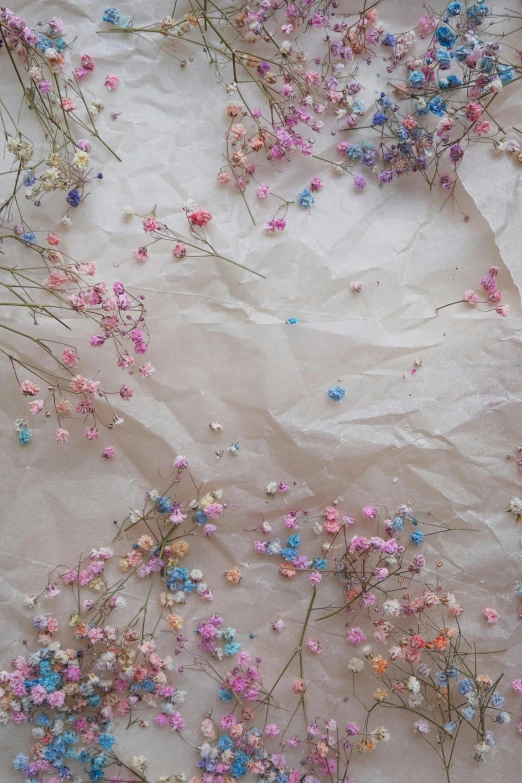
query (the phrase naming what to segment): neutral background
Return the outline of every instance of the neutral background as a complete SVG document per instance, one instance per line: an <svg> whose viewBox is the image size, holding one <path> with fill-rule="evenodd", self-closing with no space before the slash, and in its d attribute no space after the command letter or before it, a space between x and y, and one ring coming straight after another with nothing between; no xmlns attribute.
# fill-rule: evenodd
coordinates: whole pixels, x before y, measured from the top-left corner
<svg viewBox="0 0 522 783"><path fill-rule="evenodd" d="M218 535L186 563L203 570L217 598L213 607L238 629L247 649L266 658L268 677L278 674L295 642L307 598L297 582L281 584L274 562L252 553L253 536L243 531L258 524L262 512L280 528L283 511L298 507L320 507L342 495L342 508L353 515L367 502L393 508L406 501L458 528L477 529L437 539L432 558L444 561L437 574L465 607L463 630L486 650L506 650L484 664L495 675L505 670L507 682L522 675L516 591L522 582L519 529L506 510L512 497L520 494L519 472L505 457L518 446L520 425L521 308L517 284L522 285L519 240L520 167L481 144L467 154L457 198L469 221L443 202L446 194L410 179L384 189L371 182L364 193L355 192L349 178L337 178L320 161L297 160L277 175L275 191L290 199L317 174L326 182L311 214L292 206L284 235L268 237L262 227L271 214L266 205L255 205L257 225L252 226L240 197L214 182L221 158L226 97L199 51L185 70L155 43L126 36L96 36L104 6L90 0L79 6L74 2L17 4L15 8L33 22L59 14L75 42L70 63L75 67L84 51L96 57L96 70L86 84L87 92L106 101L99 127L124 161L118 165L98 149L92 154L104 176L66 230L60 226L65 249L81 261L96 261L105 280L122 279L146 295L155 377L135 384L136 396L120 408L126 425L91 444L76 434L67 447L54 444L52 421L35 423L33 443L23 449L17 445L12 422L26 411L8 367L2 366L1 457L3 483L0 668L5 668L31 635L30 614L21 606L24 594L39 591L52 565L75 562L80 552L111 542L114 521L141 503L145 490L161 486L176 453L187 454L195 477L210 488L220 487L233 505ZM167 248L154 248L145 264L132 259L132 249L144 242L139 220L125 222L121 211L128 205L143 215L157 205L158 218L184 228L183 203L190 197L214 214L208 233L217 249L267 275L265 282L215 259L174 261ZM370 759L354 759L356 782L413 780L412 769L426 768L425 781L441 780L435 755L412 735L409 723ZM470 767L471 743L460 751L453 782L513 779L518 771L520 702L510 694L507 704L514 722L495 731L499 742L482 768ZM340 721L353 717L350 706L336 704L346 689L346 645L331 636L331 651L312 663L324 713L335 710ZM458 298L494 264L500 267L498 281L514 314L508 320L461 306L435 314L435 307ZM195 774L194 753L171 736L151 730L139 736L141 753L155 758L153 772ZM189 703L183 708L193 745L202 740L192 729L217 700L206 679L191 677ZM84 376L101 369L116 389L126 378L112 366L112 356L88 347L88 331L76 321ZM29 747L21 731L2 727L0 765L5 782L16 779L9 759ZM382 16L404 30L422 14L421 2L383 4ZM143 8L122 2L122 13L136 12L136 24L161 17L170 11L168 3L150 2ZM55 229L62 213L56 203L45 212L28 212L34 229ZM263 488L272 479L292 483L291 494L268 502ZM506 128L512 123L520 102L500 96L497 111ZM235 589L223 580L224 569L242 563L244 581ZM339 406L327 399L326 389L341 379L348 395ZM496 606L500 616L497 626L487 626L481 616L483 606ZM122 85L108 94L103 85L106 73L117 73ZM115 445L119 455L112 462L100 458L104 445ZM281 615L288 627L276 636L268 625ZM235 459L225 449L239 439L241 453ZM348 290L352 279L364 282L361 295ZM211 419L224 425L220 436L208 430ZM321 148L333 155L333 140L324 137ZM206 607L190 602L187 607L203 617ZM301 317L300 326L285 325L289 316ZM424 363L415 375L410 374L417 357ZM364 98L371 105L374 93L368 86Z"/></svg>

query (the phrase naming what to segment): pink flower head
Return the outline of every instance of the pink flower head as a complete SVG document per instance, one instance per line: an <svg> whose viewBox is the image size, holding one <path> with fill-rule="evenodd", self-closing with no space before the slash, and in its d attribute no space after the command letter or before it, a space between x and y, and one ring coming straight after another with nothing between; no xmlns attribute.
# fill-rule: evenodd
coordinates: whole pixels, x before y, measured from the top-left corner
<svg viewBox="0 0 522 783"><path fill-rule="evenodd" d="M228 183L231 179L231 175L226 171L222 170L220 170L217 175L217 180L220 184L224 184Z"/></svg>
<svg viewBox="0 0 522 783"><path fill-rule="evenodd" d="M159 228L160 224L155 217L147 217L142 222L143 230L147 233L153 232Z"/></svg>
<svg viewBox="0 0 522 783"><path fill-rule="evenodd" d="M507 317L507 316L509 312L509 305L500 305L496 307L496 312L503 317Z"/></svg>
<svg viewBox="0 0 522 783"><path fill-rule="evenodd" d="M106 458L113 458L116 454L116 450L112 447L106 447L103 452L103 457Z"/></svg>
<svg viewBox="0 0 522 783"><path fill-rule="evenodd" d="M191 224L203 227L209 223L212 219L212 215L207 210L203 209L199 209L191 213L188 217Z"/></svg>
<svg viewBox="0 0 522 783"><path fill-rule="evenodd" d="M310 574L309 578L311 583L314 587L322 581L322 576L320 572L318 571L314 571Z"/></svg>
<svg viewBox="0 0 522 783"><path fill-rule="evenodd" d="M58 443L68 443L69 433L66 429L60 428L58 428L55 433L55 441Z"/></svg>
<svg viewBox="0 0 522 783"><path fill-rule="evenodd" d="M174 467L180 469L184 469L188 468L188 462L186 456L179 455L174 459L173 466Z"/></svg>
<svg viewBox="0 0 522 783"><path fill-rule="evenodd" d="M466 105L466 117L469 121L474 122L480 119L484 109L480 103L473 101Z"/></svg>
<svg viewBox="0 0 522 783"><path fill-rule="evenodd" d="M474 130L477 136L482 136L489 132L490 128L490 124L489 121L480 121L476 123Z"/></svg>
<svg viewBox="0 0 522 783"><path fill-rule="evenodd" d="M221 514L223 510L223 505L216 503L205 506L204 511L207 516L213 519L218 519Z"/></svg>
<svg viewBox="0 0 522 783"><path fill-rule="evenodd" d="M46 240L50 245L55 246L59 245L59 244L61 240L60 236L54 233L51 232L47 235Z"/></svg>
<svg viewBox="0 0 522 783"><path fill-rule="evenodd" d="M131 399L133 395L133 391L131 387L127 384L123 384L120 389L120 397L125 401L127 401Z"/></svg>
<svg viewBox="0 0 522 783"><path fill-rule="evenodd" d="M522 694L522 679L517 679L513 681L512 682L512 687L517 693Z"/></svg>
<svg viewBox="0 0 522 783"><path fill-rule="evenodd" d="M319 654L322 652L323 648L319 641L315 639L310 638L307 642L307 646L311 652L315 654Z"/></svg>
<svg viewBox="0 0 522 783"><path fill-rule="evenodd" d="M150 362L149 362L139 368L139 372L142 378L143 377L144 378L151 377L154 372L155 372L155 368L152 366Z"/></svg>
<svg viewBox="0 0 522 783"><path fill-rule="evenodd" d="M81 58L81 63L84 68L88 71L93 71L95 67L93 58L89 55L88 54L84 54Z"/></svg>
<svg viewBox="0 0 522 783"><path fill-rule="evenodd" d="M489 608L484 608L482 613L488 624L495 623L498 621L498 613L495 609Z"/></svg>
<svg viewBox="0 0 522 783"><path fill-rule="evenodd" d="M284 622L280 617L279 619L273 622L272 625L273 630L280 632L283 630L284 626Z"/></svg>
<svg viewBox="0 0 522 783"><path fill-rule="evenodd" d="M83 79L87 76L88 72L86 69L80 66L81 67L78 67L74 68L74 74L75 78L79 81Z"/></svg>
<svg viewBox="0 0 522 783"><path fill-rule="evenodd" d="M141 261L143 261L147 260L149 256L147 247L143 246L133 250L133 254L135 258Z"/></svg>
<svg viewBox="0 0 522 783"><path fill-rule="evenodd" d="M318 177L314 177L311 181L311 183L310 188L312 192L317 191L319 191L324 188L324 186L322 180Z"/></svg>
<svg viewBox="0 0 522 783"><path fill-rule="evenodd" d="M77 108L73 101L71 99L67 98L63 98L61 102L62 107L65 112L69 112L73 111Z"/></svg>
<svg viewBox="0 0 522 783"><path fill-rule="evenodd" d="M256 194L258 198L263 199L267 198L270 193L269 187L265 184L261 184L257 189Z"/></svg>
<svg viewBox="0 0 522 783"><path fill-rule="evenodd" d="M265 735L272 738L273 737L277 736L280 732L279 727L275 724L268 724L265 729Z"/></svg>
<svg viewBox="0 0 522 783"><path fill-rule="evenodd" d="M366 640L366 636L362 629L358 627L351 627L348 632L347 639L351 644L358 645L362 643Z"/></svg>
<svg viewBox="0 0 522 783"><path fill-rule="evenodd" d="M467 304L471 306L474 306L479 300L479 298L475 291L471 290L468 290L464 292L464 299Z"/></svg>
<svg viewBox="0 0 522 783"><path fill-rule="evenodd" d="M117 88L120 82L119 77L114 74L108 74L105 80L105 85L106 87L109 91Z"/></svg>
<svg viewBox="0 0 522 783"><path fill-rule="evenodd" d="M96 427L87 427L85 428L84 437L85 437L90 440L93 440L98 438L100 433L99 432Z"/></svg>
<svg viewBox="0 0 522 783"><path fill-rule="evenodd" d="M181 259L185 257L186 256L187 250L186 245L183 243L177 243L174 247L172 251L173 255L176 259Z"/></svg>
<svg viewBox="0 0 522 783"><path fill-rule="evenodd" d="M368 519L375 519L377 515L377 509L374 507L366 506L362 509L364 517Z"/></svg>
<svg viewBox="0 0 522 783"><path fill-rule="evenodd" d="M21 391L24 396L36 396L40 391L39 387L28 380L25 380L20 386Z"/></svg>
<svg viewBox="0 0 522 783"><path fill-rule="evenodd" d="M270 233L275 233L275 231L283 231L286 226L286 221L283 219L274 219L269 221L266 227L266 231Z"/></svg>
<svg viewBox="0 0 522 783"><path fill-rule="evenodd" d="M43 408L44 404L43 400L35 400L28 403L29 408L32 414L35 415L39 413Z"/></svg>

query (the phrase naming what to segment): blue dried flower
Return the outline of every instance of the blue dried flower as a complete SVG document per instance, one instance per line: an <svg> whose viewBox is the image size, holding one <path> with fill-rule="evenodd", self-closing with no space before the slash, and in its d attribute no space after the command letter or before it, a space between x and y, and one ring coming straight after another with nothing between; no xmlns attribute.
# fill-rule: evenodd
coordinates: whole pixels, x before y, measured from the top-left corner
<svg viewBox="0 0 522 783"><path fill-rule="evenodd" d="M497 708L501 707L504 701L504 697L501 696L498 692L494 692L491 696L490 701L491 706L495 708Z"/></svg>
<svg viewBox="0 0 522 783"><path fill-rule="evenodd" d="M448 734L452 735L456 728L458 724L458 722L454 720L449 722L444 725L444 729Z"/></svg>
<svg viewBox="0 0 522 783"><path fill-rule="evenodd" d="M20 753L13 759L13 765L15 769L19 770L23 770L27 768L29 761L28 757Z"/></svg>
<svg viewBox="0 0 522 783"><path fill-rule="evenodd" d="M446 110L446 103L440 96L436 96L430 100L428 104L429 111L434 114L438 116L443 116Z"/></svg>
<svg viewBox="0 0 522 783"><path fill-rule="evenodd" d="M455 16L459 15L462 9L462 3L458 2L451 2L448 6L446 10L446 14L449 16Z"/></svg>
<svg viewBox="0 0 522 783"><path fill-rule="evenodd" d="M299 533L296 533L289 536L286 542L287 546L291 547L295 547L294 548L299 546L301 542L301 537Z"/></svg>
<svg viewBox="0 0 522 783"><path fill-rule="evenodd" d="M336 385L337 386L330 387L327 392L327 396L331 399L337 402L341 401L345 397L346 393L345 389L341 387Z"/></svg>
<svg viewBox="0 0 522 783"><path fill-rule="evenodd" d="M32 232L24 232L20 237L24 242L29 243L34 243L36 240L35 234Z"/></svg>
<svg viewBox="0 0 522 783"><path fill-rule="evenodd" d="M445 672L440 671L435 674L435 682L440 686L446 686L448 683L448 678Z"/></svg>
<svg viewBox="0 0 522 783"><path fill-rule="evenodd" d="M393 34L389 33L387 34L386 34L382 41L382 46L387 46L394 47L396 43L396 38Z"/></svg>
<svg viewBox="0 0 522 783"><path fill-rule="evenodd" d="M348 158L352 160L359 160L362 156L363 152L360 146L356 144L350 144L347 149L346 153Z"/></svg>
<svg viewBox="0 0 522 783"><path fill-rule="evenodd" d="M474 689L473 688L471 681L467 678L463 678L458 684L458 689L460 694L462 695L466 695L466 693L470 692Z"/></svg>
<svg viewBox="0 0 522 783"><path fill-rule="evenodd" d="M120 21L121 17L120 11L114 7L109 7L104 11L103 16L103 21L107 22L114 25Z"/></svg>
<svg viewBox="0 0 522 783"><path fill-rule="evenodd" d="M203 525L207 522L208 518L208 516L202 511L197 511L192 518L198 525Z"/></svg>
<svg viewBox="0 0 522 783"><path fill-rule="evenodd" d="M384 113L380 112L376 112L373 117L372 120L372 124L379 127L384 125L387 119L387 115Z"/></svg>
<svg viewBox="0 0 522 783"><path fill-rule="evenodd" d="M452 47L456 40L456 36L450 28L446 26L441 26L436 31L435 35L440 45L446 48Z"/></svg>
<svg viewBox="0 0 522 783"><path fill-rule="evenodd" d="M475 710L470 706L468 706L460 710L461 715L467 720L469 721L473 720L473 719L475 715Z"/></svg>
<svg viewBox="0 0 522 783"><path fill-rule="evenodd" d="M304 208L309 208L315 204L315 200L309 188L305 188L297 194L298 205Z"/></svg>
<svg viewBox="0 0 522 783"><path fill-rule="evenodd" d="M436 60L439 65L444 68L450 66L451 62L451 55L447 52L442 49L438 49L436 53Z"/></svg>
<svg viewBox="0 0 522 783"><path fill-rule="evenodd" d="M415 545L419 545L423 543L424 539L424 533L420 530L416 530L411 533L410 538L411 542Z"/></svg>
<svg viewBox="0 0 522 783"><path fill-rule="evenodd" d="M286 323L291 325L298 324L301 322L299 317L290 317L290 318L286 320Z"/></svg>
<svg viewBox="0 0 522 783"><path fill-rule="evenodd" d="M18 435L18 440L21 446L22 445L27 445L32 439L32 435L31 431L27 428L26 428L22 430L21 430Z"/></svg>
<svg viewBox="0 0 522 783"><path fill-rule="evenodd" d="M23 183L25 187L30 187L35 184L36 180L35 175L31 172L27 172L23 180Z"/></svg>
<svg viewBox="0 0 522 783"><path fill-rule="evenodd" d="M423 72L419 70L415 70L410 73L409 79L409 83L413 88L418 89L422 88L425 78Z"/></svg>
<svg viewBox="0 0 522 783"><path fill-rule="evenodd" d="M73 189L67 193L66 202L71 206L75 208L79 206L81 199L80 193L77 189Z"/></svg>
<svg viewBox="0 0 522 783"><path fill-rule="evenodd" d="M320 571L326 569L327 565L327 560L325 559L316 558L313 562L313 568Z"/></svg>
<svg viewBox="0 0 522 783"><path fill-rule="evenodd" d="M98 742L105 750L110 751L114 743L116 738L112 735L106 732L104 732L98 736Z"/></svg>

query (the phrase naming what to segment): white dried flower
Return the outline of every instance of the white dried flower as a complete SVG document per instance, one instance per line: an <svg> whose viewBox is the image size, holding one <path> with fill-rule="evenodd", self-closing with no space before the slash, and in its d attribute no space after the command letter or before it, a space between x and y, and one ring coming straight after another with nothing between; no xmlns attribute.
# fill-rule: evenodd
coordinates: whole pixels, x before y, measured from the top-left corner
<svg viewBox="0 0 522 783"><path fill-rule="evenodd" d="M266 494L273 497L277 494L279 485L278 482L272 481L266 486L265 490Z"/></svg>
<svg viewBox="0 0 522 783"><path fill-rule="evenodd" d="M509 511L517 515L517 517L522 516L522 498L513 498L510 503Z"/></svg>
<svg viewBox="0 0 522 783"><path fill-rule="evenodd" d="M223 431L223 427L217 422L214 421L210 422L209 427L212 431L216 432L220 432Z"/></svg>
<svg viewBox="0 0 522 783"><path fill-rule="evenodd" d="M361 672L364 668L364 662L360 659L353 657L348 662L348 669L355 673Z"/></svg>
<svg viewBox="0 0 522 783"><path fill-rule="evenodd" d="M126 206L123 210L123 215L124 219L129 220L134 216L134 210L131 206Z"/></svg>

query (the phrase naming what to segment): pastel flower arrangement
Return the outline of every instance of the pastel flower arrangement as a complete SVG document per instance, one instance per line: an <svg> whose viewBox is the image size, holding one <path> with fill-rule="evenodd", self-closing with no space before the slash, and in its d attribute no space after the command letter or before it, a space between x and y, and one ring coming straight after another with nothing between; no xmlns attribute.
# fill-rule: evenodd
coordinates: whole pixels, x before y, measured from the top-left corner
<svg viewBox="0 0 522 783"><path fill-rule="evenodd" d="M107 26L99 32L161 38L162 47L169 44L184 68L195 67L184 53L200 45L227 90L224 164L216 174L222 187L234 187L243 200L253 222L255 217L246 195L254 189L259 200L275 199L278 204L276 214L267 224L268 233L284 231L289 200L275 194L273 186L266 184L268 172L290 165L298 166L302 156L330 164L335 174L350 174L355 191L363 191L371 181L383 187L411 173L423 178L431 189L436 183L455 199L456 173L469 145L478 142L519 155L521 145L504 139L504 130L494 121L492 102L501 91L518 81L519 65L504 40L518 17L481 3L449 3L439 17L430 12L412 20L407 30L398 34L379 20L379 0L346 17L337 3L326 9L305 0L282 4L268 0L251 9L234 2L222 9L199 0L163 20L137 24L112 7L102 17ZM365 64L378 61L391 79L371 107L362 99ZM307 209L314 205L313 186L299 192L296 204ZM333 160L323 137L348 133L349 139L337 142Z"/></svg>
<svg viewBox="0 0 522 783"><path fill-rule="evenodd" d="M149 713L157 730L184 736L185 669L200 671L213 685L207 710L202 704L194 783L222 783L253 775L255 779L298 783L303 779L337 775L350 782L356 758L367 759L380 746L398 740L397 729L387 728L390 708L411 714L411 732L435 748L449 781L460 728L467 725L475 737L472 753L475 762L483 762L494 743L493 728L510 722L499 687L501 675L491 676L459 627L463 609L453 594L431 585L424 555L413 538L420 525L430 534L448 534L452 528L428 515L415 514L408 505L401 505L394 515L381 519L377 505L365 505L358 521L340 512L338 500L322 511L287 511L282 524L290 533L284 547L274 538L255 543L255 551L282 558L276 579L304 576L305 617L291 616L299 636L292 640L285 665L278 677L264 671L261 658L250 655L236 629L225 625L224 618L216 614L196 619L192 594L205 603L213 601L213 593L197 563L204 563L214 536L224 536L223 519L229 506L221 490L198 491L194 500L181 500L183 479L197 488L186 457L179 455L166 489L147 491L142 508L132 510L118 526L114 544L94 548L71 566L57 566L41 594L26 596L24 604L35 613L32 623L37 635L33 646L13 660L11 670L0 672L0 722L32 726L32 751L16 753L12 764L28 783L51 783L85 774L90 781L159 783L150 776L147 754L129 755L118 743L119 725L150 727ZM322 624L334 616L344 638L346 672L354 699L343 698L334 715L319 716L312 706L316 684L308 672L311 656L329 656L331 627ZM60 642L61 624L44 605L69 593L75 606L68 623L71 641ZM281 616L270 625L284 643L288 630ZM187 776L180 771L160 777L161 783L181 783ZM299 547L306 541L317 556L301 555ZM265 518L257 529L267 536L273 528ZM125 605L139 592L137 612ZM361 524L365 533L346 535ZM513 690L522 692L520 680L513 681Z"/></svg>

